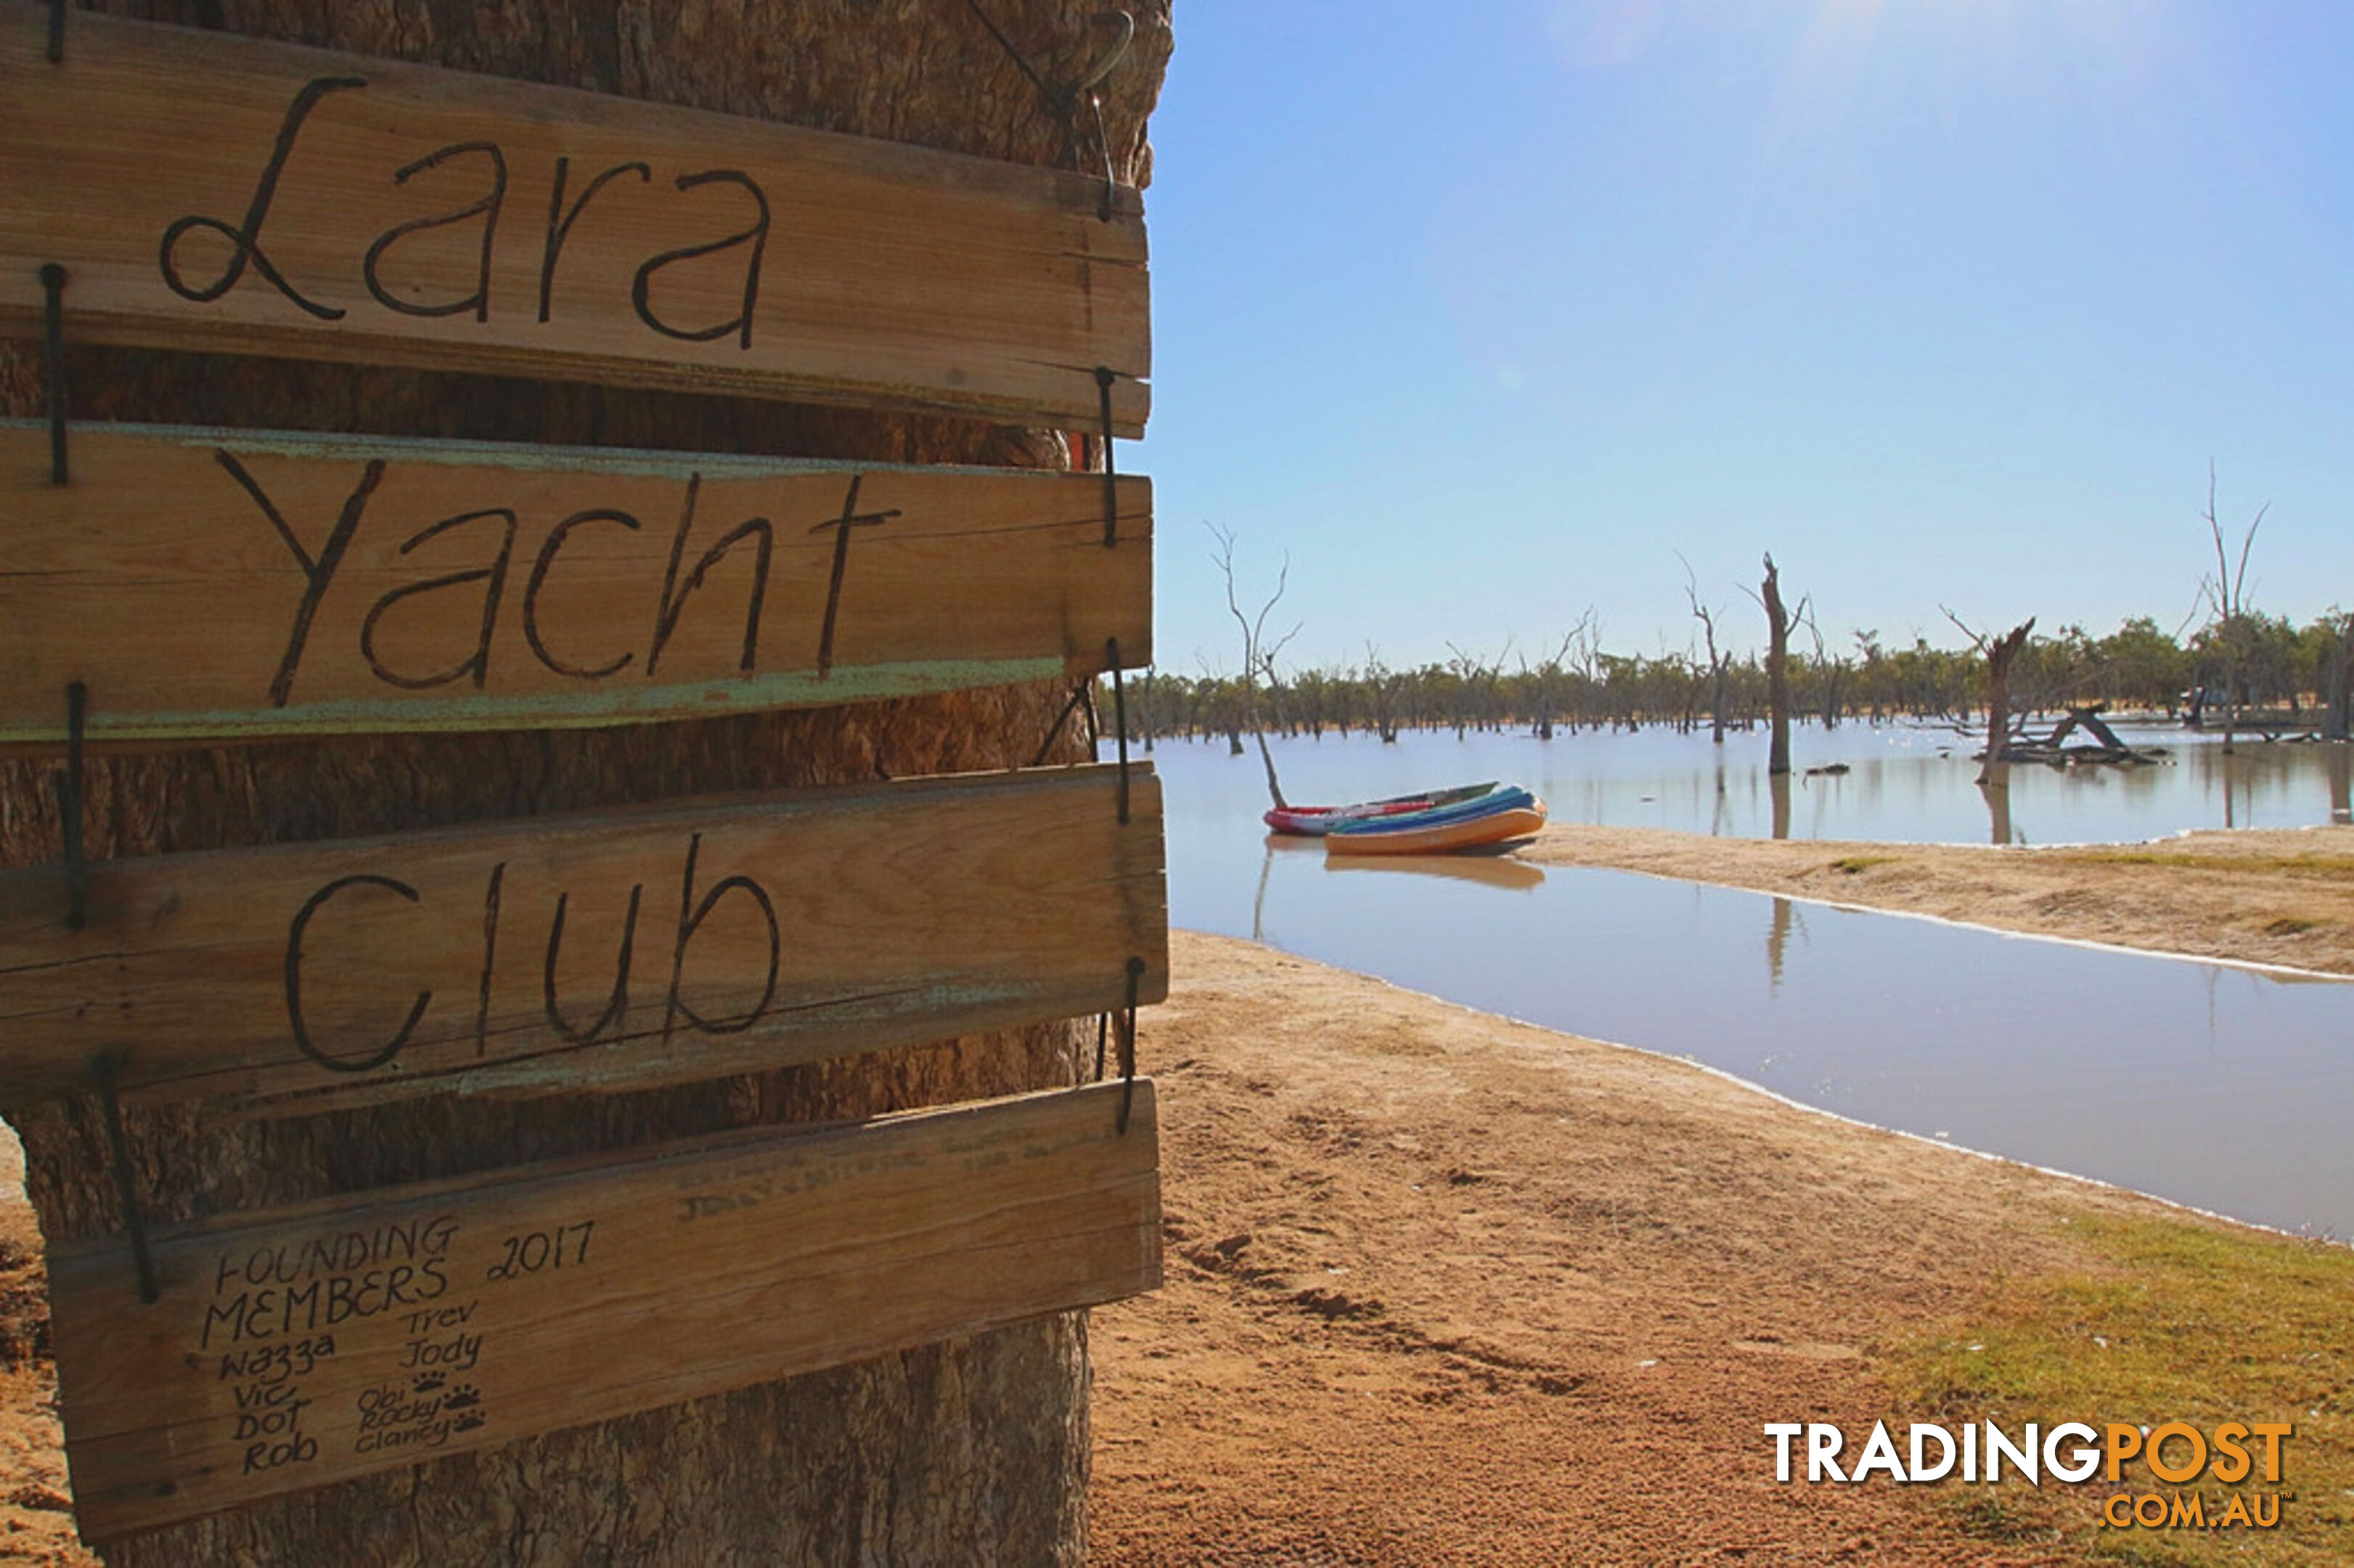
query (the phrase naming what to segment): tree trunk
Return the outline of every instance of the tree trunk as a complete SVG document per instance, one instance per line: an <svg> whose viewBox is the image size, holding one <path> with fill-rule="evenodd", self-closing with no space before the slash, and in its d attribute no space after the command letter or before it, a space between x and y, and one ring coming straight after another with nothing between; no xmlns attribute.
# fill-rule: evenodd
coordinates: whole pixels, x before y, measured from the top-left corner
<svg viewBox="0 0 2354 1568"><path fill-rule="evenodd" d="M2354 700L2349 700L2349 673L2354 671L2354 619L2348 620L2339 634L2335 647L2330 651L2326 682L2324 738L2335 741L2346 741L2349 735L2349 719L2354 717Z"/></svg>
<svg viewBox="0 0 2354 1568"><path fill-rule="evenodd" d="M1765 558L1762 599L1769 622L1767 669L1770 733L1769 776L1783 776L1790 772L1789 738L1790 698L1787 668L1787 652L1790 623L1779 592L1777 570L1769 555Z"/></svg>
<svg viewBox="0 0 2354 1568"><path fill-rule="evenodd" d="M1988 745L1978 783L1989 789L2007 789L2008 773L2001 766L2009 740L2009 672L2012 662L2024 645L2035 622L2032 619L1985 648L1988 669Z"/></svg>
<svg viewBox="0 0 2354 1568"><path fill-rule="evenodd" d="M1280 788L1277 771L1263 728L1255 728L1254 735L1266 776L1267 786L1274 807L1279 810L1288 806Z"/></svg>
<svg viewBox="0 0 2354 1568"><path fill-rule="evenodd" d="M1083 1558L1087 1431L1085 1315L1071 1314L346 1482L111 1544L115 1563L1075 1563ZM1028 761L1066 694L1040 685L840 709L585 731L347 738L91 758L86 835L94 859L376 833L679 796L1014 766ZM1099 167L1091 114L1056 114L967 7L917 0L494 0L461 6L417 0L121 0L97 8L839 130L1038 164ZM125 1112L143 1204L158 1224L740 1127L853 1117L1074 1082L1081 1060L1076 1029L1053 1024L802 1068L645 1092L493 1102L440 1097L336 1114L239 1120L201 1106ZM68 354L72 417L882 461L1065 466L1064 437L968 421L451 375L84 347ZM120 1228L94 1097L24 1112L29 1192L51 1240ZM1150 164L1142 131L1170 50L1168 0L1146 0L1129 57L1101 87L1116 164L1140 184ZM1049 81L1073 80L1106 39L1081 0L989 0L990 16ZM0 760L0 864L53 863L61 853L49 758ZM0 413L42 410L37 345L0 343Z"/></svg>
<svg viewBox="0 0 2354 1568"><path fill-rule="evenodd" d="M2010 763L1990 762L1983 768L1978 784L1990 813L1990 842L1997 846L2008 845L2015 842L2008 785Z"/></svg>

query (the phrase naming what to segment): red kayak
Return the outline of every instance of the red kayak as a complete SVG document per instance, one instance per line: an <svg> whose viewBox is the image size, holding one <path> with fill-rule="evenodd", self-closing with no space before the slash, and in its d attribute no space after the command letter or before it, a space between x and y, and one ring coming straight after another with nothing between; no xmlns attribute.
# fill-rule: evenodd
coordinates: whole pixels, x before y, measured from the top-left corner
<svg viewBox="0 0 2354 1568"><path fill-rule="evenodd" d="M1498 787L1491 781L1413 795L1341 806L1294 806L1271 809L1262 817L1267 827L1279 833L1320 837L1349 823L1434 810L1482 797Z"/></svg>

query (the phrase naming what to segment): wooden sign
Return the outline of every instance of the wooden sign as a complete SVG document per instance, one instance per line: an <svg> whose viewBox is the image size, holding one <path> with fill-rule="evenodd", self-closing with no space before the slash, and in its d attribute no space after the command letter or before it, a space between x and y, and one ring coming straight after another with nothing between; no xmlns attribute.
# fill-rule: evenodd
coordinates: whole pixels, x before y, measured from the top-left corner
<svg viewBox="0 0 2354 1568"><path fill-rule="evenodd" d="M1141 433L1149 366L1144 233L1136 193L1120 189L1107 220L1101 180L615 97L72 12L60 63L47 59L47 7L9 4L0 22L0 329L29 336L44 304L39 269L62 263L69 336L80 339L928 408L1090 429L1099 423L1098 366L1113 370L1112 420L1122 436Z"/></svg>
<svg viewBox="0 0 2354 1568"><path fill-rule="evenodd" d="M139 1304L129 1247L114 1240L53 1248L48 1277L75 1508L85 1536L100 1540L414 1462L605 1419L1156 1288L1161 1279L1157 1136L1151 1085L1139 1081L1126 1133L1116 1131L1121 1084L933 1110L816 1132L737 1134L623 1157L519 1170L221 1221L158 1238L159 1301Z"/></svg>
<svg viewBox="0 0 2354 1568"><path fill-rule="evenodd" d="M50 484L46 427L0 422L0 504L9 520L0 595L0 739L58 740L65 735L65 685L86 683L92 739L598 725L1076 677L1103 669L1108 638L1131 667L1150 660L1150 483L1123 478L1115 546L1105 546L1102 475L781 462L714 457L99 426L76 430L73 483Z"/></svg>
<svg viewBox="0 0 2354 1568"><path fill-rule="evenodd" d="M1160 793L1147 766L1132 771L1129 823L1118 822L1116 766L675 801L605 813L543 817L395 837L161 855L91 863L86 930L66 928L62 867L0 873L0 1102L89 1084L92 1061L114 1054L126 1097L295 1097L309 1108L440 1090L529 1093L705 1078L1124 1006L1131 956L1146 962L1134 1001L1165 996L1167 968Z"/></svg>

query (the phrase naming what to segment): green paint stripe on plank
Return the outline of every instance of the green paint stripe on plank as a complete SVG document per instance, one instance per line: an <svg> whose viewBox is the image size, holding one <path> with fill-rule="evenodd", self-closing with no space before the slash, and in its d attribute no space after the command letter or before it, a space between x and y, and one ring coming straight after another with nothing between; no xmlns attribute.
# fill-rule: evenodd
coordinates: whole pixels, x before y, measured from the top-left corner
<svg viewBox="0 0 2354 1568"><path fill-rule="evenodd" d="M783 709L816 707L1025 683L1066 677L1066 662L1057 656L1016 659L918 662L837 669L822 677L813 669L749 676L729 681L590 692L507 696L474 695L288 704L284 708L113 712L93 703L86 732L91 740L240 738L269 736L600 727L654 721ZM63 742L67 727L59 723L0 727L0 741Z"/></svg>

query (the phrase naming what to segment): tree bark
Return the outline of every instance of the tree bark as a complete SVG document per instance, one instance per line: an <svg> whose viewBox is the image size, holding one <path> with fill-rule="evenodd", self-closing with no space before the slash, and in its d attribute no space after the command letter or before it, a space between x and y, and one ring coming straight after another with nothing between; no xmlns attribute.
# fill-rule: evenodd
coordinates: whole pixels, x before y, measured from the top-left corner
<svg viewBox="0 0 2354 1568"><path fill-rule="evenodd" d="M2007 789L2007 770L2002 769L2003 754L2008 745L2010 713L2009 674L2011 664L2024 645L2034 625L2034 617L1985 647L1988 671L1988 744L1978 784L1991 789Z"/></svg>
<svg viewBox="0 0 2354 1568"><path fill-rule="evenodd" d="M1788 634L1792 625L1779 592L1777 569L1768 554L1765 558L1761 599L1770 624L1767 671L1770 732L1769 776L1782 776L1790 773L1789 736L1790 700L1787 666Z"/></svg>
<svg viewBox="0 0 2354 1568"><path fill-rule="evenodd" d="M2335 647L2329 651L2325 695L2324 739L2340 741L2349 739L2349 719L2354 717L2354 701L2349 701L2349 673L2354 671L2354 618L2347 618L2339 629Z"/></svg>
<svg viewBox="0 0 2354 1568"><path fill-rule="evenodd" d="M1087 1441L1085 1315L1070 1315L411 1467L108 1544L116 1563L1074 1563L1083 1559ZM375 833L685 795L1014 766L1028 761L1066 693L1041 685L845 708L590 731L362 737L91 758L85 830L93 859ZM110 0L94 8L822 127L1036 164L1099 168L1091 113L1056 113L968 7L914 0ZM661 1090L493 1103L441 1097L335 1114L239 1120L202 1105L125 1113L142 1203L159 1224L745 1126L853 1117L1075 1082L1082 1054L1074 1026L1051 1023L867 1057ZM1070 453L1063 435L942 418L386 369L80 347L68 355L71 417L907 461L1064 466ZM27 1146L28 1188L51 1239L120 1229L95 1098L9 1110ZM1168 0L1145 0L1129 55L1100 89L1114 164L1138 185L1150 169L1143 128L1170 52ZM990 16L1049 83L1073 80L1107 41L1082 0L989 0ZM55 863L61 840L48 758L0 760L0 864ZM0 343L0 412L30 416L43 408L37 345Z"/></svg>

